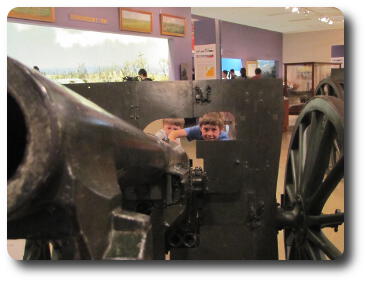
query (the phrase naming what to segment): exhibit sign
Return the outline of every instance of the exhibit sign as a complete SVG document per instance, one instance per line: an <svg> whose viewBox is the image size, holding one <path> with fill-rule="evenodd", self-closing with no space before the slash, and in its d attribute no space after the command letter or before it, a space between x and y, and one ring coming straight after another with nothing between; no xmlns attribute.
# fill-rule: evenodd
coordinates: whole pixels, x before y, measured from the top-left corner
<svg viewBox="0 0 367 283"><path fill-rule="evenodd" d="M102 18L86 16L77 14L69 14L69 19L74 21L78 21L92 23L103 24L107 24L108 22L106 18Z"/></svg>
<svg viewBox="0 0 367 283"><path fill-rule="evenodd" d="M216 59L216 45L214 44L208 44L206 45L196 45L195 48L194 64L195 70L195 79L198 80L216 79L216 72L217 68Z"/></svg>
<svg viewBox="0 0 367 283"><path fill-rule="evenodd" d="M344 68L344 45L335 45L331 46L331 62L334 63L340 63L342 68Z"/></svg>

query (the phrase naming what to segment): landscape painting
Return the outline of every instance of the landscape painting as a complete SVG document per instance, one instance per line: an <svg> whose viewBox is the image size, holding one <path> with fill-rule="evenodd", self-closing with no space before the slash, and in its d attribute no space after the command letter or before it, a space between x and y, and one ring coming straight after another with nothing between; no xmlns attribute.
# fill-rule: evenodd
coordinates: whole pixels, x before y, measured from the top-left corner
<svg viewBox="0 0 367 283"><path fill-rule="evenodd" d="M160 16L161 30L161 34L166 35L181 36L181 37L185 36L185 18L165 14L161 14Z"/></svg>
<svg viewBox="0 0 367 283"><path fill-rule="evenodd" d="M124 8L120 8L120 29L123 30L141 32L147 33L151 33L152 31L152 13L150 12L140 11Z"/></svg>
<svg viewBox="0 0 367 283"><path fill-rule="evenodd" d="M50 7L18 7L13 9L9 12L8 17L17 18L23 19L34 20L49 22L55 22L55 9Z"/></svg>

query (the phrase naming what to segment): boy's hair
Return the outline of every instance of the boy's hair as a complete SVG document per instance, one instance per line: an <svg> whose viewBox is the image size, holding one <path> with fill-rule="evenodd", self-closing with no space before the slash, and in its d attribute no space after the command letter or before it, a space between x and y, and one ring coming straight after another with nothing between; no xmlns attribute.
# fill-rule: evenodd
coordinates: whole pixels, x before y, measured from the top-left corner
<svg viewBox="0 0 367 283"><path fill-rule="evenodd" d="M184 123L185 123L184 119L180 118L165 118L167 119L163 119L163 125L168 124L178 126L182 128L184 127Z"/></svg>
<svg viewBox="0 0 367 283"><path fill-rule="evenodd" d="M209 112L201 117L199 120L199 126L201 127L204 125L208 125L217 126L221 129L223 129L224 125L223 118L221 114L217 112Z"/></svg>
<svg viewBox="0 0 367 283"><path fill-rule="evenodd" d="M145 69L141 69L138 71L138 75L147 76L147 71Z"/></svg>
<svg viewBox="0 0 367 283"><path fill-rule="evenodd" d="M255 74L258 74L256 75L261 74L261 72L262 72L260 68L256 68L255 70Z"/></svg>

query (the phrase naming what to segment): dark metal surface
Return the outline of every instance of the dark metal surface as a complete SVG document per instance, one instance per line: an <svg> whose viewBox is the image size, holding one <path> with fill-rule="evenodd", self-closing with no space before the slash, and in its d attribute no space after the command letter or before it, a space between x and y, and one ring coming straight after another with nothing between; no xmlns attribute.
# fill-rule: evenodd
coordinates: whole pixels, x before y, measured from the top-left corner
<svg viewBox="0 0 367 283"><path fill-rule="evenodd" d="M114 83L71 84L65 86L82 95L120 118L141 129L143 129L151 122L158 119L171 117L174 118L191 117L193 112L191 85L186 81L179 81L177 82L136 82Z"/></svg>
<svg viewBox="0 0 367 283"><path fill-rule="evenodd" d="M141 131L73 92L48 80L39 73L29 69L12 59L8 59L8 113L16 113L8 122L8 128L15 127L23 120L24 143L17 143L17 147L12 147L13 139L20 139L8 131L8 161L20 151L24 153L12 167L13 171L8 172L8 238L23 238L46 241L60 247L61 251L57 256L62 259L96 259L111 258L144 259L153 258L150 216L121 208L122 192L129 185L150 187L164 184L167 172L183 179L189 168L188 156L180 149L174 148L154 137L148 136ZM64 254L68 250L72 250L71 254Z"/></svg>
<svg viewBox="0 0 367 283"><path fill-rule="evenodd" d="M344 213L337 209L334 214L324 214L323 209L327 201L334 192L337 186L344 179L344 104L342 100L334 97L319 97L311 100L302 111L296 123L294 132L290 143L285 180L285 189L281 207L278 212L278 223L281 228L285 228L284 234L287 259L308 259L313 260L328 259L336 259L342 254L325 235L322 229L329 227L335 228L344 223Z"/></svg>
<svg viewBox="0 0 367 283"><path fill-rule="evenodd" d="M116 95L116 100L133 100L138 110L138 127L142 129L151 122L157 119L169 117L179 117L183 118L198 117L208 112L217 111L231 112L235 116L237 127L237 140L225 142L197 142L197 158L204 158L204 168L208 175L208 194L203 205L200 232L200 246L192 249L179 248L171 250L171 256L176 259L277 259L276 225L274 221L276 184L280 151L282 114L283 110L281 80L263 79L261 80L235 80L231 81L219 80L202 81L158 82L141 83L129 82L125 85L132 90ZM94 92L86 85L67 85L72 89L98 103L102 96L112 90L105 84L105 88L101 93ZM258 221L254 221L251 215L252 208L261 206L266 207L258 216ZM217 234L220 233L223 247L218 248ZM114 109L114 105L103 104L106 110ZM133 93L132 97L127 97Z"/></svg>
<svg viewBox="0 0 367 283"><path fill-rule="evenodd" d="M33 164L34 168L42 167L39 171L33 172L33 167L23 161L18 165L16 173L8 178L8 238L48 239L56 247L60 247L59 258L71 249L72 253L64 256L70 258L111 258L162 259L166 251L170 250L172 259L277 259L277 231L275 194L280 150L283 104L281 80L272 79L227 81L218 80L204 81L103 83L66 85L71 89L101 106L104 110L42 77L38 74L10 60L8 64L8 93L14 98L24 114L28 131L25 161L30 156L38 161ZM188 174L187 158L184 153L145 134L132 126L142 129L152 121L162 118L193 118L212 111L230 112L235 116L237 127L237 140L220 142L197 141L197 158L204 158L204 175L192 171ZM41 178L33 181L26 189L17 181L30 171ZM176 238L168 236L182 230L183 245L167 246L168 239L174 243ZM39 121L33 121L33 116L41 115L45 112L39 132L33 132ZM40 146L39 152L30 151L33 138ZM37 226L34 217L36 208L40 208L36 215L43 218ZM31 102L27 101L27 94L34 93Z"/></svg>
<svg viewBox="0 0 367 283"><path fill-rule="evenodd" d="M331 79L338 81L344 81L345 77L344 70L344 68L341 68L337 69L333 68L332 70L331 68L331 76L330 74Z"/></svg>

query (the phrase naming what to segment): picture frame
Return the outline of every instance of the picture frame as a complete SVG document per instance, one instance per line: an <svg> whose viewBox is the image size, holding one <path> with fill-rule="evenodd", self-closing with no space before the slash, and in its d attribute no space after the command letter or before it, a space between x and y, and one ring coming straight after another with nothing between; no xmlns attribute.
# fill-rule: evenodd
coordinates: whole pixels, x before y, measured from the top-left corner
<svg viewBox="0 0 367 283"><path fill-rule="evenodd" d="M13 9L8 13L8 17L13 18L32 20L48 22L55 22L56 18L55 17L55 8L49 7L17 7Z"/></svg>
<svg viewBox="0 0 367 283"><path fill-rule="evenodd" d="M153 16L152 12L131 9L129 8L120 8L119 11L119 16L120 30L139 32L146 33L152 33L152 28Z"/></svg>
<svg viewBox="0 0 367 283"><path fill-rule="evenodd" d="M186 28L186 19L183 17L175 16L167 14L160 14L160 22L161 34L164 35L169 35L183 37L185 36Z"/></svg>

